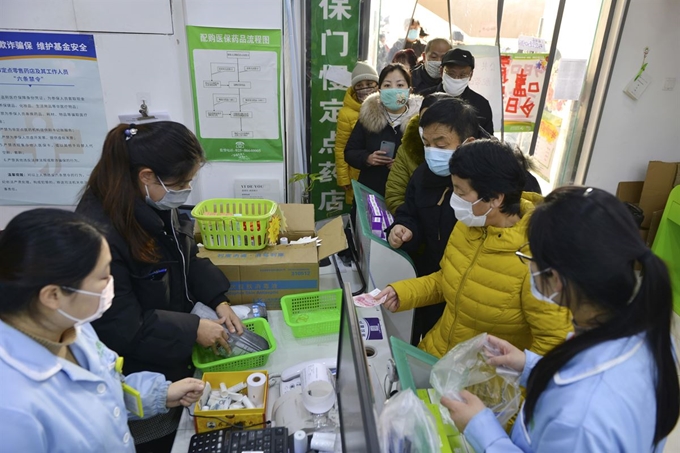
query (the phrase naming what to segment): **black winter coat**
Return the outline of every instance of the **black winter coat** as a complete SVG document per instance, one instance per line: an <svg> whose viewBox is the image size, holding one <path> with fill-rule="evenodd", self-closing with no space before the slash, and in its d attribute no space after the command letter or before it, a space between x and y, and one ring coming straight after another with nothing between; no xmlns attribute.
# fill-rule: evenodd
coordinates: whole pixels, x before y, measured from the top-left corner
<svg viewBox="0 0 680 453"><path fill-rule="evenodd" d="M414 93L418 94L422 94L426 91L431 90L435 88L442 82L442 78L432 78L427 72L423 63L412 70L411 74L412 78L412 84Z"/></svg>
<svg viewBox="0 0 680 453"><path fill-rule="evenodd" d="M370 154L381 149L381 141L395 142L395 151L394 158L401 143L403 132L411 117L418 113L423 97L411 95L408 102L408 108L401 120L401 125L394 130L388 123L385 111L380 100L379 93L374 93L364 100L361 107L358 120L347 142L344 153L345 161L351 166L360 170L358 181L384 197L389 168L383 165L371 166L366 163Z"/></svg>
<svg viewBox="0 0 680 453"><path fill-rule="evenodd" d="M195 301L200 301L214 308L225 300L230 284L225 275L207 259L197 257L197 247L194 239L192 223L188 217L178 215L178 210L160 211L148 206L141 198L135 201L135 216L139 223L152 237L162 258L158 263L149 264L135 260L131 255L128 244L113 226L98 200L88 190L75 210L105 228L112 256L111 273L114 278L115 296L111 308L98 320L92 324L103 343L125 358L124 367L125 374L141 371L152 371L165 374L166 378L173 381L192 375L191 356L193 346L196 342L199 317L190 313ZM171 215L175 231L171 229Z"/></svg>
<svg viewBox="0 0 680 453"><path fill-rule="evenodd" d="M468 87L467 86L459 98L465 101L475 109L478 117L479 125L491 135L493 135L494 130L493 123L493 114L488 100ZM443 83L439 83L436 87L425 89L420 94L424 96L437 92L444 92Z"/></svg>
<svg viewBox="0 0 680 453"><path fill-rule="evenodd" d="M401 249L413 257L418 276L428 275L440 269L440 263L450 235L457 220L453 210L450 206L450 199L452 191L452 184L450 176L443 177L435 175L429 168L427 163L422 163L414 172L407 186L404 203L400 205L395 214L394 225L400 224L411 230L413 236L411 240L403 244ZM416 253L422 245L423 253Z"/></svg>

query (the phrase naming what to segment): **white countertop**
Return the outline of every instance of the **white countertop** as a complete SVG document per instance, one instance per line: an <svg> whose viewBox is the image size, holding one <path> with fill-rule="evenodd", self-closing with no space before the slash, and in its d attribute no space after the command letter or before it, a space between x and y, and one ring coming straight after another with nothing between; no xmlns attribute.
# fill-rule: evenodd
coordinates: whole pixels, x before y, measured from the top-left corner
<svg viewBox="0 0 680 453"><path fill-rule="evenodd" d="M338 333L304 338L295 338L283 318L283 313L279 310L268 310L268 319L273 335L277 343L277 348L269 357L265 368L269 374L279 374L287 368L303 361L337 356L338 348ZM195 432L192 418L185 409L180 422L171 453L188 453L191 437ZM270 388L270 395L267 406L267 419L270 419L271 407L278 396L278 390L275 386Z"/></svg>

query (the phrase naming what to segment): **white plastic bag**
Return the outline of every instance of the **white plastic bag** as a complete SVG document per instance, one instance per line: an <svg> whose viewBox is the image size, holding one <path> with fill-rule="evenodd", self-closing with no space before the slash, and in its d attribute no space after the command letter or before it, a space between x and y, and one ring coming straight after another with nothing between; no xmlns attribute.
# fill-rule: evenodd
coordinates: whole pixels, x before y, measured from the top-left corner
<svg viewBox="0 0 680 453"><path fill-rule="evenodd" d="M519 382L520 373L506 368L497 368L486 363L486 357L500 354L487 340L487 334L485 333L457 345L452 349L434 365L430 375L430 383L438 394L453 399L461 400L460 391L464 389L472 393L481 399L487 407L493 411L500 424L505 427L507 423L519 409L521 396ZM447 409L440 404L440 410L444 421L453 424Z"/></svg>
<svg viewBox="0 0 680 453"><path fill-rule="evenodd" d="M404 452L417 453L428 453L441 451L441 442L437 432L435 419L423 402L417 397L411 389L406 389L389 399L385 404L378 420L378 430L380 438L381 453L400 453Z"/></svg>

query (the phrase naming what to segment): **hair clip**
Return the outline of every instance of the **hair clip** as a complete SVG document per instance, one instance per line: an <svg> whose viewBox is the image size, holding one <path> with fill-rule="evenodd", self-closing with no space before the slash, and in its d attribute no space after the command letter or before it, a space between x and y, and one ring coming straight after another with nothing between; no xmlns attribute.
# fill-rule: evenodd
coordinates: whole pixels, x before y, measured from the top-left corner
<svg viewBox="0 0 680 453"><path fill-rule="evenodd" d="M132 123L128 126L130 127L124 131L124 133L126 137L126 141L133 137L133 136L137 134L138 130L134 127L135 125L136 124Z"/></svg>

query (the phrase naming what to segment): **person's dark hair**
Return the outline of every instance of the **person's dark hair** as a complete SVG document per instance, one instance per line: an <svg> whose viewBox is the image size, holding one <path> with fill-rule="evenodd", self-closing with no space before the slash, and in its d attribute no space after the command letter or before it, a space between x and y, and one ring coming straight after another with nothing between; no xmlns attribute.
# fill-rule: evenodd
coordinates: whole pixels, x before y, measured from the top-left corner
<svg viewBox="0 0 680 453"><path fill-rule="evenodd" d="M420 127L425 128L434 124L441 124L446 126L457 134L461 142L470 137L476 137L479 124L477 115L475 109L466 102L458 98L447 95L439 97L421 116L419 122ZM429 98L435 95L428 95L423 102Z"/></svg>
<svg viewBox="0 0 680 453"><path fill-rule="evenodd" d="M195 135L182 124L169 121L161 121L152 123L135 125L121 124L111 130L105 139L100 160L93 169L86 188L102 203L105 212L118 232L122 235L129 247L132 255L136 260L150 263L159 260L153 239L141 226L136 219L134 213L135 199L145 199L146 194L140 192L138 184L138 172L144 168L150 168L166 186L185 181L196 166L205 162L205 155ZM136 129L136 135L127 135L125 130Z"/></svg>
<svg viewBox="0 0 680 453"><path fill-rule="evenodd" d="M515 154L520 164L525 171L526 180L525 185L523 189L524 192L532 192L542 194L541 188L539 183L535 176L529 172L531 170L535 170L535 165L531 157L524 154L519 147L515 147Z"/></svg>
<svg viewBox="0 0 680 453"><path fill-rule="evenodd" d="M411 87L412 83L411 75L406 67L400 63L390 63L384 67L380 73L378 82L378 86L381 87L384 80L389 74L395 71L400 71L406 81L408 86Z"/></svg>
<svg viewBox="0 0 680 453"><path fill-rule="evenodd" d="M104 237L98 229L76 213L64 210L42 208L21 213L12 219L0 235L0 315L8 315L31 312L41 289L51 284L79 289L82 282L93 270L99 258Z"/></svg>
<svg viewBox="0 0 680 453"><path fill-rule="evenodd" d="M422 116L424 109L428 109L433 105L440 100L445 99L455 99L455 97L444 92L436 92L425 96L422 101L421 106L419 112Z"/></svg>
<svg viewBox="0 0 680 453"><path fill-rule="evenodd" d="M417 61L417 57L413 49L405 49L397 51L392 59L392 63L408 64L411 68L415 68Z"/></svg>
<svg viewBox="0 0 680 453"><path fill-rule="evenodd" d="M520 214L520 201L526 178L525 173L513 150L509 145L495 140L481 139L460 146L452 156L449 163L451 174L467 180L480 198L486 202L503 194L504 198L499 210L506 215ZM438 103L424 113L424 117L437 107Z"/></svg>
<svg viewBox="0 0 680 453"><path fill-rule="evenodd" d="M672 293L669 275L665 264L646 247L630 214L624 204L604 190L571 186L557 189L545 197L545 202L537 207L530 220L528 234L533 259L540 270L553 269L559 273L563 287L562 293L567 307L574 308L586 302L604 310L608 315L598 326L575 337L552 350L535 366L528 380L527 396L524 408L527 424L532 419L538 399L556 373L576 355L603 342L643 333L656 365L656 425L654 439L655 445L669 434L678 420L680 400L678 377L672 352L671 328L672 316ZM637 290L636 262L642 265L641 284Z"/></svg>

